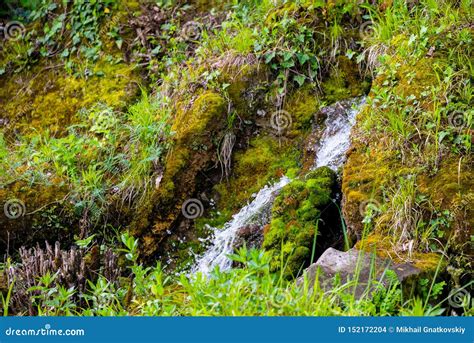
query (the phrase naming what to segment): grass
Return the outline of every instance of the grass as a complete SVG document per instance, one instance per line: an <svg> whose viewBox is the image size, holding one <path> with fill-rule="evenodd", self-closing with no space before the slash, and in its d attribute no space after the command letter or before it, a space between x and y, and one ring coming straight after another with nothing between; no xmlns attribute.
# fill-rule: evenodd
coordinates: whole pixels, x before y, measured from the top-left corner
<svg viewBox="0 0 474 343"><path fill-rule="evenodd" d="M129 107L125 115L103 104L80 112L81 123L69 127L67 136L61 137L54 137L47 134L29 139L19 137L15 144L8 147L3 142L1 151L5 157L2 161L7 172L0 181L5 185L22 179L29 183L48 185L60 180L71 190L65 200L72 202L77 209L86 216L91 223L97 224L105 213L110 201L110 191L114 189L114 194L119 193L124 202L132 203L141 201L152 185L163 157L168 148L171 134L169 123L170 113L165 107L166 99L158 96L150 97L143 91L141 100Z"/></svg>
<svg viewBox="0 0 474 343"><path fill-rule="evenodd" d="M436 290L429 289L426 298L412 297L405 299L403 289L393 272L386 270L379 279L374 276L361 296L356 297L354 291L358 283L358 273L353 280L344 282L336 276L331 287L322 287L317 280L314 284L305 275L299 284L287 281L282 275L270 272L271 255L260 250L242 248L235 254L229 257L245 266L224 272L216 268L208 277L201 274L172 277L164 273L159 263L154 267L145 267L136 263L136 239L122 236L125 244L123 251L129 261L130 281L110 282L104 277L100 275L96 281L89 281L87 290L80 295L74 288L67 289L55 283L55 275L48 273L38 277L37 285L29 289L32 295L31 300L38 315L54 315L117 316L129 315L148 316L243 316L266 315L272 316L293 315L330 316L334 315L363 316L408 315L438 315L444 313L446 301L440 302L435 301L443 287L435 286ZM8 298L4 303L4 311L8 310Z"/></svg>

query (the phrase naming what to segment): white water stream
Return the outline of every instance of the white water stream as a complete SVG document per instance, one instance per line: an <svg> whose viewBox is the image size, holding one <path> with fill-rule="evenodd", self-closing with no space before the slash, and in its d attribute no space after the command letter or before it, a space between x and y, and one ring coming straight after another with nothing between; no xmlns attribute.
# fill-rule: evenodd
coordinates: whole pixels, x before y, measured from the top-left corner
<svg viewBox="0 0 474 343"><path fill-rule="evenodd" d="M233 262L226 256L232 253L237 231L242 227L251 224L257 224L262 227L270 221L271 209L274 199L282 188L289 183L290 179L284 176L276 184L266 186L260 190L252 201L233 216L233 219L226 223L222 230L215 229L209 249L197 259L191 273L201 272L207 275L217 266L222 270L227 270L231 268ZM365 101L365 97L339 102L323 109L327 115L325 130L316 149L315 167L328 166L335 171L345 162L345 154L350 144L350 132L358 112Z"/></svg>

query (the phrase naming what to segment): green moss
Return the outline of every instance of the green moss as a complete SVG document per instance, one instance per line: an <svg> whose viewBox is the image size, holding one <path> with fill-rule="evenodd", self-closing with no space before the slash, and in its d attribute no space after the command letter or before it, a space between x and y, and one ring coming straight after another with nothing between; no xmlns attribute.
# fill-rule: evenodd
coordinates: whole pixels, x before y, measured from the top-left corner
<svg viewBox="0 0 474 343"><path fill-rule="evenodd" d="M285 186L275 200L272 210L272 219L270 226L266 228L263 247L272 254L271 271L278 271L283 267L284 276L289 277L297 275L301 268L309 263L315 237L318 233L318 222L321 218L322 212L331 202L331 198L336 180L336 174L328 167L321 167L307 174L304 179L297 179Z"/></svg>
<svg viewBox="0 0 474 343"><path fill-rule="evenodd" d="M342 100L362 95L367 92L371 83L361 80L356 64L344 56L339 56L337 66L331 72L329 78L322 83L322 87L325 98L329 103L333 103Z"/></svg>
<svg viewBox="0 0 474 343"><path fill-rule="evenodd" d="M271 180L274 180L286 174L295 174L295 170L299 169L299 161L301 157L301 153L297 148L286 142L279 143L278 140L270 136L262 136L251 139L248 150L236 152L234 156L234 169L232 178L215 186L215 189L219 195L219 208L232 212L236 211L246 203L251 197L251 195L255 193Z"/></svg>
<svg viewBox="0 0 474 343"><path fill-rule="evenodd" d="M320 99L314 89L310 85L297 90L290 95L286 103L284 108L290 115L292 119L291 134L297 135L310 129L316 113L320 108Z"/></svg>
<svg viewBox="0 0 474 343"><path fill-rule="evenodd" d="M19 77L0 77L0 103L5 104L0 111L1 116L9 119L9 130L18 129L26 135L36 134L47 130L53 133L62 134L68 125L78 122L76 114L81 108L87 108L99 102L104 103L114 108L121 108L136 94L137 88L134 80L135 76L131 67L124 64L111 64L105 61L101 61L96 64L88 67L93 76L87 77L77 77L67 74L62 67L52 68L42 65L36 66L30 71L26 71Z"/></svg>
<svg viewBox="0 0 474 343"><path fill-rule="evenodd" d="M154 253L158 248L157 241L162 239L163 232L169 229L181 212L181 205L186 199L191 198L196 190L197 175L207 168L214 166L217 162L217 143L226 126L227 106L225 99L220 95L211 91L206 91L197 96L191 107L186 104L178 103L177 113L172 126L172 130L175 134L173 147L167 157L162 181L159 188L149 199L149 206L142 207L130 225L136 234L144 238L143 253L148 256ZM152 215L152 229L149 231L149 219Z"/></svg>
<svg viewBox="0 0 474 343"><path fill-rule="evenodd" d="M408 261L423 272L434 272L441 262L444 267L446 263L443 259L441 255L436 253L424 253L416 252L409 253L408 251L402 252L396 249L397 243L395 237L391 236L387 236L377 233L373 233L359 241L355 246L359 250L367 251L371 253L375 252L377 256L383 259L390 259L396 264L402 264Z"/></svg>
<svg viewBox="0 0 474 343"><path fill-rule="evenodd" d="M222 66L218 69L220 74L218 80L220 84L227 84L228 86L225 90L235 110L242 119L253 119L256 110L259 106L260 94L267 84L268 69L265 65L255 62L252 56L234 54L223 56Z"/></svg>

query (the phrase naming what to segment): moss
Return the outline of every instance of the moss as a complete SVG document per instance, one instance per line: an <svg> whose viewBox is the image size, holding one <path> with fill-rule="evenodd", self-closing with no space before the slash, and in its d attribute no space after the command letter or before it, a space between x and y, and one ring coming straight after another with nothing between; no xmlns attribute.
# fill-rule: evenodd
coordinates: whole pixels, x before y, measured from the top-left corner
<svg viewBox="0 0 474 343"><path fill-rule="evenodd" d="M251 197L251 195L255 193L271 180L274 180L299 168L299 162L301 155L297 148L286 142L280 144L278 140L270 136L262 136L251 139L248 150L236 152L234 156L234 169L232 178L228 181L224 181L215 186L215 190L219 195L219 208L227 211L234 212L243 206Z"/></svg>
<svg viewBox="0 0 474 343"><path fill-rule="evenodd" d="M233 107L242 120L252 120L258 108L262 106L261 102L263 95L263 91L268 82L268 71L266 66L255 61L252 55L229 54L223 57L220 63L219 71L220 75L218 79L220 84L227 84L228 86L225 90L231 102Z"/></svg>
<svg viewBox="0 0 474 343"><path fill-rule="evenodd" d="M336 179L335 173L327 167L323 167L310 172L302 179L296 179L283 188L275 200L272 210L272 221L265 231L263 246L272 256L271 269L274 273L284 267L283 271L284 275L289 278L297 275L301 268L308 264L311 256L315 235L319 235L320 226L317 222L323 218L323 213L331 203Z"/></svg>
<svg viewBox="0 0 474 343"><path fill-rule="evenodd" d="M146 256L153 254L158 248L157 242L163 238L163 233L170 228L180 214L182 204L186 199L191 198L196 190L196 182L199 173L217 163L217 143L224 130L227 116L227 105L225 99L220 95L211 91L204 91L196 97L190 108L185 103L178 103L176 116L172 128L175 133L173 146L166 160L163 178L160 187L149 199L149 206L141 208L130 225L136 234L141 236L145 234L143 251ZM150 221L152 228L149 232Z"/></svg>
<svg viewBox="0 0 474 343"><path fill-rule="evenodd" d="M415 251L411 253L407 252L400 252L399 249L395 249L397 243L393 237L389 236L384 236L378 233L374 233L359 241L355 246L357 249L369 252L375 252L377 256L383 259L390 259L396 264L410 263L417 268L423 273L436 271L440 263L445 266L445 263L440 254L434 253L423 253Z"/></svg>
<svg viewBox="0 0 474 343"><path fill-rule="evenodd" d="M423 56L417 58L401 56L400 53L387 56L369 95L371 106L367 106L358 116L358 123L353 132L353 143L348 155L348 159L344 167L342 188L344 194L343 211L350 233L359 238L363 236L363 215L358 207L364 202L375 199L387 213L393 209L394 190L398 189L400 178L405 178L411 175L416 178L415 185L416 196L425 199L423 204L416 204L417 209L412 209L413 213L421 213L425 226L440 213L445 213L449 223L443 225L444 236L435 238L443 245L448 245L461 254L465 254L469 249L470 232L473 224L472 215L473 182L470 173L473 163L472 154L458 155L446 139L440 143L438 132L450 132L451 128L445 127L442 119L436 124L432 124L431 116L435 117L442 107L446 105L443 97L435 101L429 95L439 82L434 65L445 65L448 58L440 53L436 57L430 58ZM390 222L378 219L374 224L375 233L384 236L390 233ZM403 125L402 129L390 127L390 118L404 111L406 115L400 114L399 119ZM430 256L425 253L429 250L425 247L416 247L415 253L423 254L422 260ZM397 45L402 46L409 38L399 34L395 39ZM413 225L408 228L410 237L416 237L418 228ZM453 105L460 99L455 95L450 95ZM407 137L411 132L415 132L415 139ZM424 113L421 117L416 112Z"/></svg>
<svg viewBox="0 0 474 343"><path fill-rule="evenodd" d="M48 131L61 134L68 125L77 122L76 114L79 109L90 107L98 102L102 102L114 108L122 108L136 93L137 87L134 80L135 76L131 67L122 63L112 64L105 61L101 61L96 64L88 67L91 76L76 77L66 73L61 64L56 67L45 65L39 65L17 77L0 77L0 100L4 105L0 111L0 116L9 119L9 130L19 130L27 135L40 132Z"/></svg>
<svg viewBox="0 0 474 343"><path fill-rule="evenodd" d="M291 94L288 98L284 108L290 115L292 119L291 134L296 136L310 129L311 125L315 118L315 115L319 109L321 104L320 99L315 90L309 86L297 90Z"/></svg>
<svg viewBox="0 0 474 343"><path fill-rule="evenodd" d="M0 217L0 228L1 248L6 249L7 245L13 250L21 245L30 246L38 242L43 242L53 237L67 244L72 241L73 235L77 233L74 229L77 225L77 221L70 207L60 201L67 196L69 190L59 180L55 180L53 184L49 185L31 185L22 181L17 181L5 187L0 187L0 204L2 204L2 211ZM24 206L20 216L17 218L9 218L3 214L3 205L9 201L13 201L18 199Z"/></svg>
<svg viewBox="0 0 474 343"><path fill-rule="evenodd" d="M338 101L363 95L363 94L367 93L370 86L369 82L361 80L356 63L344 56L339 56L337 59L337 67L332 69L328 79L322 83L322 87L325 98L330 104Z"/></svg>

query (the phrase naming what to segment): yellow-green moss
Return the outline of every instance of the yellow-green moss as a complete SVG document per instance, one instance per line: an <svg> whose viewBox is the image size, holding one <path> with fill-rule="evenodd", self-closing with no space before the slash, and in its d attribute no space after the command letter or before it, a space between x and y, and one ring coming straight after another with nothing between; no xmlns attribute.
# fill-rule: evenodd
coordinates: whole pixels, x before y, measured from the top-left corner
<svg viewBox="0 0 474 343"><path fill-rule="evenodd" d="M270 136L262 136L251 139L249 148L244 151L239 151L234 154L234 168L232 178L228 181L223 181L215 187L220 199L219 203L220 207L235 211L244 205L251 197L251 195L255 193L271 180L275 180L289 172L294 174L295 170L299 168L300 153L297 148L286 142L280 143L277 139Z"/></svg>
<svg viewBox="0 0 474 343"><path fill-rule="evenodd" d="M367 92L370 85L368 82L362 80L359 74L357 65L346 57L344 56L339 56L338 59L337 64L331 71L329 78L322 83L322 88L326 99L328 103L333 103L337 101L360 96Z"/></svg>
<svg viewBox="0 0 474 343"><path fill-rule="evenodd" d="M371 253L375 252L378 257L384 259L390 259L396 264L410 263L423 272L434 272L441 262L444 266L446 262L442 260L442 256L440 254L432 253L422 253L415 251L409 252L407 251L403 252L396 248L399 243L397 243L392 236L385 236L381 234L371 234L358 242L355 246L357 249L366 251Z"/></svg>
<svg viewBox="0 0 474 343"><path fill-rule="evenodd" d="M292 119L292 123L289 134L296 136L311 128L311 124L316 114L320 108L321 103L318 95L312 87L306 85L306 87L299 89L291 94L288 98L285 104L284 110L289 113Z"/></svg>
<svg viewBox="0 0 474 343"><path fill-rule="evenodd" d="M198 96L189 108L186 104L178 103L176 115L171 130L175 132L174 145L166 159L163 179L158 189L149 199L149 205L140 209L141 213L135 216L130 226L139 235L144 235L143 255L149 255L155 252L158 247L157 243L162 237L162 233L170 227L180 213L182 203L193 195L196 189L196 179L199 173L217 162L217 143L226 126L227 110L226 100L219 94L209 91L205 91ZM149 226L150 215L157 210L152 219L152 232L144 232Z"/></svg>
<svg viewBox="0 0 474 343"><path fill-rule="evenodd" d="M463 156L455 154L437 140L435 129L430 129L417 122L418 118L416 113L411 113L402 121L407 129L425 135L414 143L408 138L403 137L403 132L389 127L388 118L399 113L404 106L404 99L412 99L410 104L426 111L424 115L427 119L434 109L432 98L423 95L438 83L433 66L436 60L424 57L417 59L405 60L399 55L387 59L387 64L395 74L383 72L375 79L370 97L381 99L380 95L396 100L391 102L377 102L365 108L358 116L358 123L353 132L353 142L344 168L342 189L344 194L343 210L350 234L361 238L363 229L361 203L373 201L385 207L386 211L390 212L395 189L399 189L399 180L410 175L415 177L416 195L426 199L425 205L420 209L411 211L422 211L425 221L430 221L430 213L434 215L447 212L446 216L452 218L443 238L441 238L442 244L449 244L459 251L466 251L473 222L471 207L466 202L472 203L472 196L473 183L471 173L473 162L472 155ZM382 235L391 233L390 223L386 221L376 221L374 231ZM409 234L412 238L418 228L409 227ZM443 98L436 105L443 106ZM418 145L417 149L412 148L414 144Z"/></svg>
<svg viewBox="0 0 474 343"><path fill-rule="evenodd" d="M14 77L5 76L0 78L0 100L3 104L0 115L7 118L10 123L9 130L20 129L23 133L42 132L48 130L53 133L62 133L69 124L76 122L76 114L79 109L89 107L98 102L102 102L114 108L121 108L136 94L137 86L134 82L134 74L131 66L123 64L113 64L103 61L88 67L93 75L87 77L76 77L66 73L62 64L55 67L44 65L38 65L31 70ZM96 76L100 71L104 76Z"/></svg>

